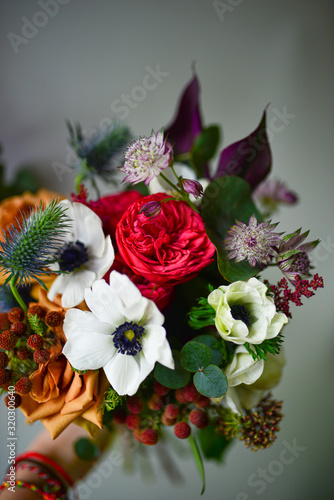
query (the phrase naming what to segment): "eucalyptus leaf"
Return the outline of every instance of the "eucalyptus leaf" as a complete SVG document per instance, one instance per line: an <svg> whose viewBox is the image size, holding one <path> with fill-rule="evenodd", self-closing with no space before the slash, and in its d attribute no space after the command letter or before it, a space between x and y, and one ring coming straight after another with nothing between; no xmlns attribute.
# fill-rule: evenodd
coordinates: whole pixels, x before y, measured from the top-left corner
<svg viewBox="0 0 334 500"><path fill-rule="evenodd" d="M181 365L180 360L180 354L177 350L173 350L173 355L175 366L174 370L171 369L164 366L159 363L157 363L155 368L154 375L155 378L158 382L166 387L173 389L177 389L185 386L189 381L191 376L189 372L184 369Z"/></svg>
<svg viewBox="0 0 334 500"><path fill-rule="evenodd" d="M222 354L219 350L221 346L221 345L220 341L211 335L201 335L194 338L194 341L201 343L209 347L211 351L212 358L211 359L211 363L217 365L218 365L222 362L223 358Z"/></svg>
<svg viewBox="0 0 334 500"><path fill-rule="evenodd" d="M185 344L181 351L181 356L180 358L182 366L187 370L191 372L196 372L197 370L204 369L210 362L212 357L210 348L203 344L198 342L190 341Z"/></svg>
<svg viewBox="0 0 334 500"><path fill-rule="evenodd" d="M223 372L217 365L210 364L201 371L196 372L193 379L194 384L197 390L203 395L207 397L213 398L217 398L222 396L226 393L228 386L226 375Z"/></svg>

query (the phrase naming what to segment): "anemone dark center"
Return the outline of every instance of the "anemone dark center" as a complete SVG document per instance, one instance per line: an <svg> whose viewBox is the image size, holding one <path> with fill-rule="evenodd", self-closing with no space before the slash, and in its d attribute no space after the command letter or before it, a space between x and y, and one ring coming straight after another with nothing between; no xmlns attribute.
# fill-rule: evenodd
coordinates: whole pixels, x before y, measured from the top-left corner
<svg viewBox="0 0 334 500"><path fill-rule="evenodd" d="M61 270L70 272L82 266L84 263L88 261L87 249L83 243L77 240L76 242L72 242L66 243L64 247L61 250L59 260L59 265Z"/></svg>
<svg viewBox="0 0 334 500"><path fill-rule="evenodd" d="M134 356L142 350L142 347L139 340L145 332L144 328L135 323L131 322L125 322L117 328L113 334L113 338L114 344L119 353Z"/></svg>
<svg viewBox="0 0 334 500"><path fill-rule="evenodd" d="M244 305L235 305L231 306L231 313L234 319L243 321L246 325L248 328L250 325L251 321L251 317L247 309Z"/></svg>

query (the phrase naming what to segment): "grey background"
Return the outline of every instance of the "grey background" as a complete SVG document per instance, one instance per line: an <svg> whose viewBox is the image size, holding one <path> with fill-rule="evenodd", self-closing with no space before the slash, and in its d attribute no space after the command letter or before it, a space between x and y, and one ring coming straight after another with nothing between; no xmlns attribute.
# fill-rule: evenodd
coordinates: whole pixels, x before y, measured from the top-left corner
<svg viewBox="0 0 334 500"><path fill-rule="evenodd" d="M332 422L334 377L333 286L334 235L333 224L333 2L310 0L281 1L269 0L227 0L221 3L221 17L217 12L214 2L204 0L157 2L151 1L63 0L55 16L38 16L43 1L2 0L0 8L1 106L0 136L9 170L9 179L20 164L29 163L39 174L45 186L69 194L72 189L72 176L66 169L61 179L57 175L54 162L66 166L66 119L79 120L87 131L112 117L112 104L141 84L149 66L169 74L128 113L127 121L135 135L143 135L168 123L173 115L177 98L191 75L191 65L194 60L202 89L202 108L205 124L218 123L223 126L224 146L245 136L257 126L264 107L269 103L268 122L286 111L289 117L272 129L273 173L301 195L297 208L282 210L275 220L280 220L279 230L288 232L300 227L311 230L309 238L324 240L315 254L317 271L325 277L325 289L320 291L302 307L293 309L293 320L286 330L286 366L281 384L274 392L275 398L284 400L284 418L277 441L270 450L254 453L238 442L229 452L224 466L207 464L207 491L204 498L235 500L263 499L278 500L282 498L300 500L333 498L332 473L334 439ZM149 449L156 472L156 479L140 477L140 466L147 459L135 460L135 473L127 474L119 464L107 472L93 474L82 488L82 498L106 499L153 498L200 498L200 483L193 461L176 450L173 459L184 475L184 483L178 486L171 483L158 466L159 449ZM18 413L18 452L22 451L41 427L38 423L28 427ZM21 36L26 22L24 18L44 25L14 49L12 33ZM1 404L1 470L5 469L7 459L6 440L6 408ZM303 448L290 464L282 464L281 453L287 443L294 443ZM264 479L265 491L260 493L259 475L265 469L270 481Z"/></svg>

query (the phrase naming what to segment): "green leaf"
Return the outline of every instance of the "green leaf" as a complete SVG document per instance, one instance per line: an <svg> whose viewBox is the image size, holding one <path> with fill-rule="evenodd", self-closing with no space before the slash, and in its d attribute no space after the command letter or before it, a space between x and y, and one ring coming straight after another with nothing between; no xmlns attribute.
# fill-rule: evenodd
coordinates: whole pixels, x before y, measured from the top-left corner
<svg viewBox="0 0 334 500"><path fill-rule="evenodd" d="M189 382L191 375L181 366L180 359L180 352L173 350L173 356L175 364L174 370L168 368L157 362L154 373L154 377L158 382L166 387L173 389L177 389L185 386Z"/></svg>
<svg viewBox="0 0 334 500"><path fill-rule="evenodd" d="M211 361L211 352L210 348L198 342L190 341L185 344L181 351L181 365L187 370L191 372L195 372L198 370L204 369Z"/></svg>
<svg viewBox="0 0 334 500"><path fill-rule="evenodd" d="M205 429L201 429L198 434L199 443L203 454L205 458L215 460L222 463L224 453L229 446L234 440L228 440L223 436L217 433L212 425L208 425Z"/></svg>
<svg viewBox="0 0 334 500"><path fill-rule="evenodd" d="M228 386L226 375L223 372L217 365L210 364L201 371L196 372L193 379L194 384L197 390L203 395L207 397L214 398L218 398L222 396L226 393Z"/></svg>
<svg viewBox="0 0 334 500"><path fill-rule="evenodd" d="M188 439L198 468L202 481L202 486L201 495L204 493L205 489L205 473L203 460L196 440L195 437L191 434Z"/></svg>
<svg viewBox="0 0 334 500"><path fill-rule="evenodd" d="M194 341L201 343L209 347L211 351L212 358L211 359L211 363L217 365L218 365L222 362L223 358L223 356L220 350L222 346L220 341L211 335L201 335L194 338Z"/></svg>
<svg viewBox="0 0 334 500"><path fill-rule="evenodd" d="M90 461L98 458L100 454L100 451L98 447L92 440L85 438L81 438L75 442L74 447L76 453L79 458L85 461Z"/></svg>
<svg viewBox="0 0 334 500"><path fill-rule="evenodd" d="M237 263L227 257L228 252L224 248L223 242L230 227L235 224L237 219L247 224L252 214L255 214L258 222L262 221L261 215L254 204L251 195L252 193L250 185L242 178L230 176L225 176L211 182L205 191L202 200L202 215L208 236L217 249L217 254L218 268L223 277L230 282L240 280L246 280L262 271L259 266L251 267L247 260Z"/></svg>
<svg viewBox="0 0 334 500"><path fill-rule="evenodd" d="M198 177L204 177L204 166L207 161L214 157L220 140L220 128L216 125L212 125L202 130L202 132L197 136L191 149L190 154L191 162L196 172Z"/></svg>

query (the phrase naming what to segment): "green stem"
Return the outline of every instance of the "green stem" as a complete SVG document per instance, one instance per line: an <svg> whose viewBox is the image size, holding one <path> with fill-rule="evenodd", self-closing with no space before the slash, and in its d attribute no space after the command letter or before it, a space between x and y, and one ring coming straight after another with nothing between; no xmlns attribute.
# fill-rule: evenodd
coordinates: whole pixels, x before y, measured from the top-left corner
<svg viewBox="0 0 334 500"><path fill-rule="evenodd" d="M11 290L12 293L16 300L24 311L26 314L28 309L27 307L19 293L16 287L17 277L15 274L10 280L9 282Z"/></svg>
<svg viewBox="0 0 334 500"><path fill-rule="evenodd" d="M205 490L205 473L204 466L200 451L196 440L194 436L190 435L188 439L190 444L191 449L201 477L202 483L202 489L201 494L202 496Z"/></svg>
<svg viewBox="0 0 334 500"><path fill-rule="evenodd" d="M184 201L185 201L190 205L192 209L198 213L199 213L199 211L192 201L190 201L188 197L186 199L184 192L172 183L164 174L160 173L160 175L174 190L178 192Z"/></svg>
<svg viewBox="0 0 334 500"><path fill-rule="evenodd" d="M187 153L183 153L176 156L175 159L176 162L180 162L189 161L190 159L190 154L189 152Z"/></svg>

